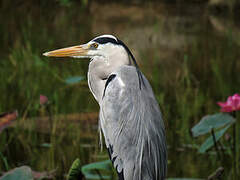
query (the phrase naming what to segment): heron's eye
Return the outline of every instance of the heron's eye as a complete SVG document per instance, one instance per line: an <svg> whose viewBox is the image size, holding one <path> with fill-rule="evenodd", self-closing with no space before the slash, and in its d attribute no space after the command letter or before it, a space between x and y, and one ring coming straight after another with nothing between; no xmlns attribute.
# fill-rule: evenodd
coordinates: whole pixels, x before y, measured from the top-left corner
<svg viewBox="0 0 240 180"><path fill-rule="evenodd" d="M98 48L98 44L97 43L93 43L92 45L91 43L91 47L95 48L96 50Z"/></svg>

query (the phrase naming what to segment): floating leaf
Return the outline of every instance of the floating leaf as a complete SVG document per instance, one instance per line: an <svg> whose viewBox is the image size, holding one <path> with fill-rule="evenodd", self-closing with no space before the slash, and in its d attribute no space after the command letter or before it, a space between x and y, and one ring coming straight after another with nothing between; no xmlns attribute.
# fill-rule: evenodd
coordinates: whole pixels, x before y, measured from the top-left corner
<svg viewBox="0 0 240 180"><path fill-rule="evenodd" d="M1 131L11 125L13 121L17 118L18 114L17 110L12 112L0 114L0 134L1 132Z"/></svg>
<svg viewBox="0 0 240 180"><path fill-rule="evenodd" d="M80 159L77 158L72 164L72 165L68 173L67 180L79 180L83 179L83 176L81 170L81 163Z"/></svg>
<svg viewBox="0 0 240 180"><path fill-rule="evenodd" d="M212 135L211 136L207 138L205 142L201 145L198 151L200 153L204 153L210 148L214 145L214 141ZM223 136L226 131L226 130L231 126L229 125L224 128L220 130L215 133L216 142Z"/></svg>
<svg viewBox="0 0 240 180"><path fill-rule="evenodd" d="M16 169L11 170L3 175L4 176L0 177L0 180L33 180L32 172L30 167L26 166L21 166L23 167L14 168Z"/></svg>
<svg viewBox="0 0 240 180"><path fill-rule="evenodd" d="M196 137L210 132L212 128L213 129L216 129L224 126L229 125L235 122L235 119L231 116L229 114L223 113L217 113L219 114L209 115L208 115L202 118L200 122L191 129L193 137Z"/></svg>
<svg viewBox="0 0 240 180"><path fill-rule="evenodd" d="M31 168L27 166L20 166L22 167L15 168L11 170L6 173L1 177L0 176L0 180L27 180L42 179L46 178L49 179L53 179L55 174L56 170L54 170L50 172L39 172L31 170Z"/></svg>
<svg viewBox="0 0 240 180"><path fill-rule="evenodd" d="M82 172L84 175L86 179L112 179L112 176L110 175L102 175L100 174L100 170L107 171L105 172L112 173L112 167L111 162L110 160L106 160L106 161L99 162L88 164L82 167Z"/></svg>
<svg viewBox="0 0 240 180"><path fill-rule="evenodd" d="M78 76L74 77L71 77L66 79L65 82L68 84L74 84L79 82L83 80L85 78L82 76Z"/></svg>

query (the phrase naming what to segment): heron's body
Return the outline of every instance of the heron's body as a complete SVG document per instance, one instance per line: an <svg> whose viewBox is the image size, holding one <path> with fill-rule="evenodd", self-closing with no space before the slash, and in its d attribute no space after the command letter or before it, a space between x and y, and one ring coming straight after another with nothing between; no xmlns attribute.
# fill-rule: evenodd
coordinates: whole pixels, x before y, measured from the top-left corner
<svg viewBox="0 0 240 180"><path fill-rule="evenodd" d="M101 128L104 132L105 140L113 164L120 176L121 176L121 172L124 180L161 180L165 177L166 167L166 159L160 156L162 154L166 154L166 151L164 127L158 105L151 88L146 78L143 78L144 84L139 92L139 83L136 68L132 66L122 66L111 74L116 76L109 83L106 88L100 107L100 120Z"/></svg>
<svg viewBox="0 0 240 180"><path fill-rule="evenodd" d="M92 42L104 45L99 53L96 51L93 56L89 65L88 78L89 87L96 100L98 101L100 108L100 120L99 125L104 135L106 146L113 164L117 171L120 180L164 180L166 175L167 165L167 154L164 124L160 110L149 82L136 66L131 61L132 54L124 44L113 36L100 36L89 42L91 45ZM57 51L52 51L53 54L62 54ZM66 52L65 48L59 52ZM90 57L91 52L87 53Z"/></svg>

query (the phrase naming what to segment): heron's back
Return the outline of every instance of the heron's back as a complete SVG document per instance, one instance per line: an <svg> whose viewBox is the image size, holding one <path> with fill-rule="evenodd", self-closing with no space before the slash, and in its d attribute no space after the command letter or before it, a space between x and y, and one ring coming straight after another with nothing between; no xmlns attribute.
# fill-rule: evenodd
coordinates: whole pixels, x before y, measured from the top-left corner
<svg viewBox="0 0 240 180"><path fill-rule="evenodd" d="M101 128L104 134L106 144L110 154L110 156L114 166L117 170L120 179L129 180L162 180L165 178L167 166L167 155L165 135L165 130L159 106L152 91L152 89L149 83L142 73L142 77L141 82L141 90L139 84L139 78L135 67L131 66L121 66L117 71L112 73L106 84L102 101L100 104L100 122Z"/></svg>

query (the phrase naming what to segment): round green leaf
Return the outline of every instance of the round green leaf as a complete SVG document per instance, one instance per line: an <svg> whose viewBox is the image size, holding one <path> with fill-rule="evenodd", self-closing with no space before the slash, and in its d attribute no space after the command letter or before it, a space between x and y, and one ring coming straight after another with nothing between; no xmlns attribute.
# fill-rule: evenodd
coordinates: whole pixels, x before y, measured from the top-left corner
<svg viewBox="0 0 240 180"><path fill-rule="evenodd" d="M200 122L194 126L191 130L193 137L197 137L198 136L203 135L210 132L212 128L213 129L217 129L224 126L229 125L235 122L235 119L230 115L226 113L217 113L219 114L209 115L208 115L202 118Z"/></svg>
<svg viewBox="0 0 240 180"><path fill-rule="evenodd" d="M0 176L0 180L33 180L32 172L30 167L25 166L21 166L23 167L16 168L12 170L11 170L5 174L1 177Z"/></svg>

